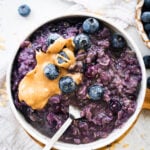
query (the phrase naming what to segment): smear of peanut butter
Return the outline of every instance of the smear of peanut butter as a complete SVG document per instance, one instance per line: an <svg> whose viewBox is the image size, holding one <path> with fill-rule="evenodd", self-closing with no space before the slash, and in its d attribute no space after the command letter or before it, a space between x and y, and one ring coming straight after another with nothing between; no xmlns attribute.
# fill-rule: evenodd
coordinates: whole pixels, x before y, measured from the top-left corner
<svg viewBox="0 0 150 150"><path fill-rule="evenodd" d="M47 103L49 98L57 94L61 94L61 92L59 86L59 79L64 76L71 76L76 83L77 84L79 84L82 80L82 75L81 73L69 74L67 70L68 67L75 64L74 48L73 43L71 38L67 39L60 38L53 43L55 44L50 45L47 50L46 53L42 52L43 51L36 52L36 58L37 64L34 69L27 73L26 75L21 81L19 85L19 92L18 96L20 101L25 101L27 105L28 105L33 109L42 109ZM51 80L47 78L44 74L44 67L49 63L57 65L59 69L59 75L55 80ZM66 58L57 53L61 52L59 51L64 51L67 55L69 59ZM57 61L57 57L61 57L64 61L64 63L60 64Z"/></svg>

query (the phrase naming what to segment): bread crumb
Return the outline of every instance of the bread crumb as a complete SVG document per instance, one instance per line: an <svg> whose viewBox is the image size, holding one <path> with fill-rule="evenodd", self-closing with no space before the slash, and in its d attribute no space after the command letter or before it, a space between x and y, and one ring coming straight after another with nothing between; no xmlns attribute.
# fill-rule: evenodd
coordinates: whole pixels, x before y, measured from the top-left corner
<svg viewBox="0 0 150 150"><path fill-rule="evenodd" d="M121 147L125 148L129 147L129 144L125 144Z"/></svg>
<svg viewBox="0 0 150 150"><path fill-rule="evenodd" d="M144 134L140 134L141 138L144 138Z"/></svg>

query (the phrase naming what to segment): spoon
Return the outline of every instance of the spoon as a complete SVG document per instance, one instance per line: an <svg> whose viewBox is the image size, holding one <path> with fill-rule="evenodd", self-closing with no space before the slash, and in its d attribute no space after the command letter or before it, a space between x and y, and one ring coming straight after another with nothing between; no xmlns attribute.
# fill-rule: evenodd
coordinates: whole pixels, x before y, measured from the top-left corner
<svg viewBox="0 0 150 150"><path fill-rule="evenodd" d="M47 143L45 147L44 146L43 150L50 150L53 146L55 143L61 136L66 130L70 125L71 123L74 119L78 119L81 118L80 114L80 110L75 107L71 105L69 107L69 117L68 118L64 123L54 135Z"/></svg>

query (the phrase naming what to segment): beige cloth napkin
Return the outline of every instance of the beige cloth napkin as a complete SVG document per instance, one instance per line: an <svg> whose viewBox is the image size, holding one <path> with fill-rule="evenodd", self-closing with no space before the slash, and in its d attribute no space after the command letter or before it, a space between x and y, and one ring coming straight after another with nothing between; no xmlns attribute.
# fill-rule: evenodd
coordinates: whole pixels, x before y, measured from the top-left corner
<svg viewBox="0 0 150 150"><path fill-rule="evenodd" d="M122 28L126 28L130 25L134 25L134 19L136 3L137 3L136 0L68 0L66 1L71 1L76 3L75 5L71 7L68 11L88 11L99 14L100 15L115 23L116 25L121 27Z"/></svg>

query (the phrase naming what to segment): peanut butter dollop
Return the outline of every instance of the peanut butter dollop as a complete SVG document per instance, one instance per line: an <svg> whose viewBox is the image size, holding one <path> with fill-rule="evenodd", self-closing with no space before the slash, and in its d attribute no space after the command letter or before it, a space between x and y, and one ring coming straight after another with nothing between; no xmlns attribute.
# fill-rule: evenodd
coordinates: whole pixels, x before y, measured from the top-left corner
<svg viewBox="0 0 150 150"><path fill-rule="evenodd" d="M61 94L61 91L59 87L59 79L64 76L71 76L76 83L77 84L79 84L82 80L82 75L81 73L77 73L73 74L68 73L67 68L72 65L74 65L76 61L75 60L74 52L74 47L72 39L66 39L60 38L53 43L55 44L50 45L47 50L46 53L42 52L43 51L36 52L36 59L37 63L34 69L27 73L21 81L19 85L19 92L18 96L20 101L23 101L33 109L42 109L47 103L49 98L57 94ZM59 68L59 75L55 80L51 80L46 77L44 73L44 67L49 64L49 63L54 64ZM68 58L68 59L64 57L58 53L62 51L63 51L67 54ZM58 57L61 57L64 61L64 63L59 64L57 60Z"/></svg>

